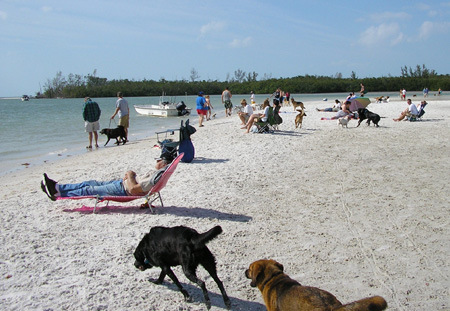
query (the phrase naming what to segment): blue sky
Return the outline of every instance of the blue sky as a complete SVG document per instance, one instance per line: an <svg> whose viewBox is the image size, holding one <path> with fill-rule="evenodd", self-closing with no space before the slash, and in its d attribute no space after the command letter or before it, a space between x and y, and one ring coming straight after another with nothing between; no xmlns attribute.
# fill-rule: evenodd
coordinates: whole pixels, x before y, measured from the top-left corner
<svg viewBox="0 0 450 311"><path fill-rule="evenodd" d="M400 76L402 66L425 65L441 74L450 74L450 1L384 1L320 1L263 1L243 0L213 1L131 0L127 1L0 0L0 97L28 94L33 95L60 71L66 76L71 73L83 75L92 74L96 70L97 76L112 79L189 80L193 67L201 78L224 81L228 75L233 76L236 69L258 73L258 77L290 77L307 74L333 76L338 72L348 78L353 70L358 77Z"/></svg>

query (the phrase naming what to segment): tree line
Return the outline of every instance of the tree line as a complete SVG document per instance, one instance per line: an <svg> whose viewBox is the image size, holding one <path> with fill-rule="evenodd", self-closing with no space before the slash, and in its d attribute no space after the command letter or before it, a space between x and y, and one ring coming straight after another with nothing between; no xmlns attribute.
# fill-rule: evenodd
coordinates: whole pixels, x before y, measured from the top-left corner
<svg viewBox="0 0 450 311"><path fill-rule="evenodd" d="M150 80L135 81L126 79L116 80L109 80L105 78L97 77L96 70L92 73L84 76L70 73L66 78L60 70L53 79L48 79L44 86L43 97L52 98L60 97L69 98L81 98L86 96L97 97L115 97L117 92L121 90L127 97L138 96L159 96L164 93L170 96L189 95L195 95L200 91L213 95L221 94L226 86L235 94L247 94L253 91L257 94L271 94L278 88L291 93L331 93L359 91L361 83L365 85L366 92L398 91L403 88L418 91L426 87L431 91L444 90L450 90L450 75L438 75L435 70L429 70L423 65L413 68L405 66L401 68L401 75L396 77L390 76L384 77L358 78L354 71L349 78L343 78L341 73L337 73L333 76L324 76L308 75L285 78L274 78L266 74L258 81L258 74L254 72L247 73L239 69L234 72L234 76L228 74L225 81L211 80L201 80L197 71L193 67L191 71L190 80L183 79L181 80L169 81L162 78L158 81Z"/></svg>

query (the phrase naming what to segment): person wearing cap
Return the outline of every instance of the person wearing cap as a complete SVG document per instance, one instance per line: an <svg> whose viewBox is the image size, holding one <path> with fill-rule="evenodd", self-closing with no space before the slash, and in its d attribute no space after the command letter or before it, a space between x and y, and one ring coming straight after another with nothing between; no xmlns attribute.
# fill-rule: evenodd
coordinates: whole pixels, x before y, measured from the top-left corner
<svg viewBox="0 0 450 311"><path fill-rule="evenodd" d="M89 145L85 148L92 149L92 139L94 136L95 143L95 147L98 148L98 132L100 128L99 119L100 119L101 111L98 104L96 102L92 101L90 97L85 97L84 104L82 112L83 118L85 122L85 130L89 136Z"/></svg>
<svg viewBox="0 0 450 311"><path fill-rule="evenodd" d="M160 157L156 159L155 171L151 171L138 180L135 172L130 170L126 172L123 179L112 180L104 182L102 181L91 180L73 184L62 184L51 179L44 173L41 183L41 189L51 200L55 201L57 197L71 197L99 195L100 196L142 196L147 194L150 190L158 181L169 165L173 160L173 156L167 152L166 153L162 153Z"/></svg>
<svg viewBox="0 0 450 311"><path fill-rule="evenodd" d="M207 108L207 102L205 98L203 97L204 93L205 92L200 91L198 94L197 100L196 101L196 105L197 113L199 117L199 127L203 127L203 121L207 114L208 109Z"/></svg>

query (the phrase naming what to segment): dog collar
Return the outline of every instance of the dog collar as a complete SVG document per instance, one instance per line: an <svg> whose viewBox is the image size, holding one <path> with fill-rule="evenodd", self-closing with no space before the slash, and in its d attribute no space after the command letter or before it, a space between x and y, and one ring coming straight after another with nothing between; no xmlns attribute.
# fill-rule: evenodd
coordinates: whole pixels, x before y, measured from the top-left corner
<svg viewBox="0 0 450 311"><path fill-rule="evenodd" d="M274 274L261 285L261 291L262 291L267 283L273 278L281 274L283 274L283 271L280 271Z"/></svg>
<svg viewBox="0 0 450 311"><path fill-rule="evenodd" d="M144 263L149 265L150 263L150 262L146 257L144 260Z"/></svg>

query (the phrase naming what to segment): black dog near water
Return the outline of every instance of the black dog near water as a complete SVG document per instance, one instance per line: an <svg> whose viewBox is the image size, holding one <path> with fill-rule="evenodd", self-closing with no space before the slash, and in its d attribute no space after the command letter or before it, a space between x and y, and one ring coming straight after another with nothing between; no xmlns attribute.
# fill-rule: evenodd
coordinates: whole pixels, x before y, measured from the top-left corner
<svg viewBox="0 0 450 311"><path fill-rule="evenodd" d="M166 275L170 277L184 296L186 301L190 301L190 297L186 290L184 290L171 268L173 266L181 265L187 278L201 287L207 308L211 309L211 302L204 282L197 277L196 270L199 264L205 268L217 284L222 294L224 302L229 310L231 307L231 301L227 295L222 283L217 274L215 258L205 244L218 236L222 231L221 227L217 226L204 233L200 234L194 229L182 226L172 227L158 227L151 228L150 232L143 237L136 249L134 253L135 261L134 266L142 271L154 267L160 267L162 270L158 279L151 282L161 285Z"/></svg>
<svg viewBox="0 0 450 311"><path fill-rule="evenodd" d="M378 127L379 127L378 122L380 121L380 117L378 114L371 112L365 108L360 108L359 107L358 112L359 119L357 127L360 125L363 120L367 119L367 125L370 126L370 122L372 121L375 126Z"/></svg>
<svg viewBox="0 0 450 311"><path fill-rule="evenodd" d="M116 139L116 144L119 145L120 143L118 139L118 137L120 137L123 144L124 144L127 142L127 138L125 130L123 126L119 125L117 128L113 129L111 129L105 128L100 131L100 134L103 134L107 136L108 138L104 146L106 146L112 137Z"/></svg>

